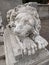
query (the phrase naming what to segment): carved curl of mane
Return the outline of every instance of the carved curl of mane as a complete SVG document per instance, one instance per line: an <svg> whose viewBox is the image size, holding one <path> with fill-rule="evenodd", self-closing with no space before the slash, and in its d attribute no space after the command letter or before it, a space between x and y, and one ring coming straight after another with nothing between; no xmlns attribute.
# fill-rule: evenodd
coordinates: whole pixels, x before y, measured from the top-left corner
<svg viewBox="0 0 49 65"><path fill-rule="evenodd" d="M19 5L13 9L12 9L7 12L7 16L5 17L7 17L7 21L10 21L8 22L13 21L14 21L16 16L20 13L26 13L24 12L31 14L31 15L37 17L35 18L39 18L39 15L37 13L36 8L32 7L31 6L32 3L27 3L23 5Z"/></svg>

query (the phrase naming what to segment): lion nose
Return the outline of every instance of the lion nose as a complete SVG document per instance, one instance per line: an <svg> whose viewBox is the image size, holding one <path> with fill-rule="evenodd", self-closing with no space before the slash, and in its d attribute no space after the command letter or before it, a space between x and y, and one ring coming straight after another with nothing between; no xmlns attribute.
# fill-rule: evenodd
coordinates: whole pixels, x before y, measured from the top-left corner
<svg viewBox="0 0 49 65"><path fill-rule="evenodd" d="M16 27L16 26L17 25L13 24L8 26L9 28Z"/></svg>
<svg viewBox="0 0 49 65"><path fill-rule="evenodd" d="M11 28L11 25L7 26L10 28Z"/></svg>
<svg viewBox="0 0 49 65"><path fill-rule="evenodd" d="M14 25L13 23L12 27L16 27L15 23Z"/></svg>

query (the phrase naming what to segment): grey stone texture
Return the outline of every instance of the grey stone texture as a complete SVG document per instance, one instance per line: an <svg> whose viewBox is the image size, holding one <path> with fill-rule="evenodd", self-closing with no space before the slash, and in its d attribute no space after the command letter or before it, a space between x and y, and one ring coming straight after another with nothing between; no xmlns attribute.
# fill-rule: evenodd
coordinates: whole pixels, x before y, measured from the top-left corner
<svg viewBox="0 0 49 65"><path fill-rule="evenodd" d="M7 27L4 32L4 45L5 51L6 61L6 65L31 65L29 64L33 65L31 64L36 65L43 65L48 62L49 62L49 51L46 49L45 48L48 44L48 43L42 36L41 37L39 33L41 28L41 25L38 13L37 14L36 8L35 8L31 6L29 6L31 5L27 3L23 5L20 5L16 7L15 8L8 11L7 14L7 22L9 22L9 24L5 27Z"/></svg>

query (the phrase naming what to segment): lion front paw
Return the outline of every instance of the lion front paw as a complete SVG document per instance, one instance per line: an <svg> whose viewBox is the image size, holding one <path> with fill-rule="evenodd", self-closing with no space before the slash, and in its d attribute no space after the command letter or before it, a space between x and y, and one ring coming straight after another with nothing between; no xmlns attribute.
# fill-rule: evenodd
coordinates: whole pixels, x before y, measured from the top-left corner
<svg viewBox="0 0 49 65"><path fill-rule="evenodd" d="M38 49L40 49L45 48L48 44L48 43L43 37L39 36L38 35L35 39L36 44L37 42Z"/></svg>
<svg viewBox="0 0 49 65"><path fill-rule="evenodd" d="M23 47L24 45L25 51L23 51L29 55L34 54L35 54L36 50L37 50L37 46L34 42L34 41L29 38L25 38L23 42Z"/></svg>

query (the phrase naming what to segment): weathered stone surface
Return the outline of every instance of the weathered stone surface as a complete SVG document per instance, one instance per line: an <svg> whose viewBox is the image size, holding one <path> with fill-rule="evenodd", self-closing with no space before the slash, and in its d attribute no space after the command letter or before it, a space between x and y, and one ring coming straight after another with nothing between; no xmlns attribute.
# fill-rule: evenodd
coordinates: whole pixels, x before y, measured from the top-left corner
<svg viewBox="0 0 49 65"><path fill-rule="evenodd" d="M39 33L41 28L41 21L40 22L39 16L37 12L36 8L30 6L30 4L32 4L32 3L27 3L23 5L20 5L14 8L14 9L12 9L7 12L7 20L9 23L8 25L10 29L11 29L14 33L15 34L17 40L18 40L19 43L22 50L23 49L25 51L24 47L23 46L25 46L23 45L23 42L25 38L29 37L33 41L33 44L31 44L31 41L30 44L28 43L29 45L31 45L32 49L34 49L34 51L35 51L36 48L37 48L38 45L38 49L45 48L48 45L48 42L42 36L40 36L40 33ZM18 23L18 22L20 22ZM34 27L34 26L36 26ZM20 40L22 40L20 41ZM36 42L34 43L34 42ZM35 46L35 45L37 45ZM34 16L33 16L34 15ZM22 41L22 42L21 41ZM26 42L27 43L27 42ZM35 49L34 49L35 48ZM34 52L33 53L34 53Z"/></svg>
<svg viewBox="0 0 49 65"><path fill-rule="evenodd" d="M12 46L9 33L8 30L3 33L5 33L4 36L4 45L5 53L6 61L6 65L14 65L14 64L16 61L14 55Z"/></svg>
<svg viewBox="0 0 49 65"><path fill-rule="evenodd" d="M49 44L48 43L41 35L40 37L40 33L39 33L41 28L41 24L38 13L37 12L36 8L33 7L32 8L28 2L27 4L21 5L18 6L13 9L9 10L7 13L7 21L9 24L7 26L6 30L4 32L4 45L5 49L6 63L8 65L16 65L14 64L23 65L28 65L32 64L36 65L41 63L41 62L46 60L47 59L49 59L49 53L46 49L45 51L45 47ZM47 55L44 55L45 53ZM44 51L44 54L43 53ZM48 58L47 57L48 55Z"/></svg>
<svg viewBox="0 0 49 65"><path fill-rule="evenodd" d="M6 61L4 60L0 60L0 65L6 65Z"/></svg>
<svg viewBox="0 0 49 65"><path fill-rule="evenodd" d="M0 36L0 42L3 42L3 36Z"/></svg>
<svg viewBox="0 0 49 65"><path fill-rule="evenodd" d="M0 35L0 45L4 45L3 37L4 36Z"/></svg>
<svg viewBox="0 0 49 65"><path fill-rule="evenodd" d="M2 25L2 20L1 11L0 13L0 29Z"/></svg>
<svg viewBox="0 0 49 65"><path fill-rule="evenodd" d="M0 60L5 58L4 47L3 45L0 45Z"/></svg>
<svg viewBox="0 0 49 65"><path fill-rule="evenodd" d="M45 49L39 51L38 50L36 54L31 56L26 56L25 58L25 56L21 59L20 59L18 63L14 64L17 65L45 65L43 64L47 65L46 64L48 65L49 61L49 51Z"/></svg>
<svg viewBox="0 0 49 65"><path fill-rule="evenodd" d="M6 53L6 62L7 62L7 65L9 65L9 62L11 65L13 64L13 65L17 65L18 64L18 65L30 65L31 64L31 65L40 65L40 64L42 65L45 64L46 65L47 62L49 62L49 51L45 49L37 51L34 55L31 55L31 56L30 55L28 56L28 55L26 55L20 58L18 62L18 59L17 59L17 62L11 64L10 61L13 62L12 60L10 60L11 59L13 58L13 56L12 57L10 56L11 55L11 53L13 54L13 52L11 51L10 50L12 50L12 48L10 48L10 45L7 48L5 48L5 53ZM9 38L6 39L7 41L6 43L7 45L9 44L11 44ZM9 48L9 51L7 49ZM10 51L10 54L9 54L9 51ZM9 32L7 31L6 33ZM7 44L7 42L9 43ZM6 47L6 45L5 46ZM15 52L16 53L16 51ZM10 58L8 59L8 58ZM7 36L8 37L8 36ZM12 41L12 40L11 40ZM9 41L9 42L8 41ZM8 53L8 54L7 54ZM17 55L18 56L18 55ZM10 61L9 60L10 60ZM44 62L44 63L43 63Z"/></svg>
<svg viewBox="0 0 49 65"><path fill-rule="evenodd" d="M0 36L3 36L3 28L4 28L2 24L2 20L1 11L0 13Z"/></svg>
<svg viewBox="0 0 49 65"><path fill-rule="evenodd" d="M3 26L0 30L0 36L3 36L4 32L3 29Z"/></svg>

